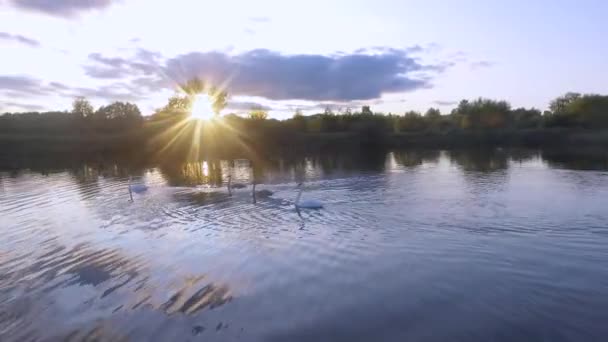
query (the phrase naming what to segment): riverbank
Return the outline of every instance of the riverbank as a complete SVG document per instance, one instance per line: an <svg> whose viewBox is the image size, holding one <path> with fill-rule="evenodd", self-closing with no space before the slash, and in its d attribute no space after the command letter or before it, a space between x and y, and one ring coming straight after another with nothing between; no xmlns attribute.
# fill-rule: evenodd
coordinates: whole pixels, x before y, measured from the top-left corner
<svg viewBox="0 0 608 342"><path fill-rule="evenodd" d="M181 150L192 149L192 145L199 145L198 149L204 154L240 156L253 153L264 154L314 152L330 150L350 150L364 147L377 148L402 148L417 147L446 149L455 148L529 147L534 148L547 148L564 146L593 147L608 146L608 131L602 130L574 129L556 129L545 129L478 131L456 131L445 133L417 133L365 134L357 132L272 134L251 133L237 137L219 136L207 144L204 137L197 143L186 137L182 137L178 146L167 153L177 153L176 149ZM21 153L93 153L136 152L145 155L155 155L164 147L163 142L144 131L121 134L40 135L4 134L0 135L0 147L4 152Z"/></svg>

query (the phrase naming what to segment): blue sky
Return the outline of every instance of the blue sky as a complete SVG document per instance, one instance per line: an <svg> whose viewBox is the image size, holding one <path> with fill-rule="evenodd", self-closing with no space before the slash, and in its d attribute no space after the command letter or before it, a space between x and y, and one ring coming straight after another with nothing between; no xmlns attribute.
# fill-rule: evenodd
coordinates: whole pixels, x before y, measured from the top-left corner
<svg viewBox="0 0 608 342"><path fill-rule="evenodd" d="M229 111L243 111L255 104L268 108L274 117L289 117L297 107L310 114L326 106L355 108L367 104L377 111L401 113L407 110L424 110L432 105L448 112L459 99L481 96L508 100L514 106L546 108L551 99L568 91L608 93L608 20L608 1L436 1L354 0L264 1L229 0L225 1L71 0L0 0L0 111L68 109L74 96L86 96L97 106L116 100L136 102L146 115L163 105L182 80L198 75L226 88L231 95Z"/></svg>

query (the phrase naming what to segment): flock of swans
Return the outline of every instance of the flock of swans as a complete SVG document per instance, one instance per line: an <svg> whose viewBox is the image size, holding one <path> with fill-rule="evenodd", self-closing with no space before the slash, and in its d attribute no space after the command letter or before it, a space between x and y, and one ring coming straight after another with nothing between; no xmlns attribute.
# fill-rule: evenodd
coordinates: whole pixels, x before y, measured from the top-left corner
<svg viewBox="0 0 608 342"><path fill-rule="evenodd" d="M297 186L298 192L294 204L295 209L299 211L299 209L323 209L323 203L317 200L312 199L300 200L304 189L303 183L298 183ZM131 201L133 201L133 193L138 194L145 193L148 189L147 185L139 183L133 183L132 177L129 177L128 184L128 189ZM257 198L264 198L272 196L273 192L267 189L257 190L256 192L256 183L255 180L252 184L252 199L254 204L257 203ZM244 183L232 183L232 178L229 174L227 185L228 195L231 196L233 190L248 188L248 185Z"/></svg>

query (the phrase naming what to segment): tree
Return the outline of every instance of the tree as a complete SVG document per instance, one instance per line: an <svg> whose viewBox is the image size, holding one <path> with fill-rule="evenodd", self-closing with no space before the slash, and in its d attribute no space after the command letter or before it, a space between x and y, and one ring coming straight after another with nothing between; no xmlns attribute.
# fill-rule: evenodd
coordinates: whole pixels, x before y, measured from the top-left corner
<svg viewBox="0 0 608 342"><path fill-rule="evenodd" d="M553 114L561 114L565 112L567 107L572 103L581 97L581 93L569 92L564 95L557 98L552 101L551 102L549 107Z"/></svg>
<svg viewBox="0 0 608 342"><path fill-rule="evenodd" d="M427 123L428 128L429 128L433 130L441 130L441 119L442 121L441 113L439 109L434 108L430 107L426 112L424 116L425 119Z"/></svg>
<svg viewBox="0 0 608 342"><path fill-rule="evenodd" d="M268 116L268 113L265 111L261 109L253 109L249 114L250 119L257 120L266 120Z"/></svg>
<svg viewBox="0 0 608 342"><path fill-rule="evenodd" d="M292 119L294 128L299 131L305 131L306 129L306 119L302 113L301 109L296 109Z"/></svg>
<svg viewBox="0 0 608 342"><path fill-rule="evenodd" d="M518 108L512 111L512 115L514 122L516 128L536 128L540 126L542 122L542 116L540 110L534 109Z"/></svg>
<svg viewBox="0 0 608 342"><path fill-rule="evenodd" d="M82 118L89 117L94 113L94 109L90 102L84 97L78 97L73 101L72 106L72 114L78 117Z"/></svg>
<svg viewBox="0 0 608 342"><path fill-rule="evenodd" d="M362 106L361 113L361 114L366 115L373 115L373 111L372 113L370 106L368 105L364 105L366 106Z"/></svg>
<svg viewBox="0 0 608 342"><path fill-rule="evenodd" d="M141 113L137 105L126 102L113 102L112 104L105 106L100 107L96 112L94 116L99 116L109 120L118 119L137 119L141 118Z"/></svg>
<svg viewBox="0 0 608 342"><path fill-rule="evenodd" d="M466 100L462 100L456 109L451 113L460 118L462 128L478 129L499 128L504 127L509 123L510 105L505 101L499 101L488 99L480 98L472 102Z"/></svg>
<svg viewBox="0 0 608 342"><path fill-rule="evenodd" d="M431 118L435 119L441 117L441 113L439 109L433 108L432 107L428 109L425 114L425 117L431 119Z"/></svg>
<svg viewBox="0 0 608 342"><path fill-rule="evenodd" d="M137 126L142 123L143 119L140 111L137 105L126 102L115 102L109 105L100 107L92 116L95 123L102 127L114 130L120 130L126 128L130 128L134 126Z"/></svg>
<svg viewBox="0 0 608 342"><path fill-rule="evenodd" d="M404 117L399 118L398 131L409 131L411 132L424 130L426 128L425 121L421 114L415 111L410 111L405 113Z"/></svg>
<svg viewBox="0 0 608 342"><path fill-rule="evenodd" d="M559 126L573 126L589 128L604 128L608 127L608 96L589 94L582 95L575 93L570 93L557 99L552 102L553 107L558 110L554 111L552 124Z"/></svg>

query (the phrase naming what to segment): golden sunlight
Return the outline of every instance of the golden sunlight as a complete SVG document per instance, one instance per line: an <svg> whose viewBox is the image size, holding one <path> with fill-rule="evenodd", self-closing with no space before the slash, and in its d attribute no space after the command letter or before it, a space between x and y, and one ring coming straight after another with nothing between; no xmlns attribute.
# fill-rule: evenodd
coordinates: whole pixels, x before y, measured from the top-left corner
<svg viewBox="0 0 608 342"><path fill-rule="evenodd" d="M214 118L215 114L212 108L212 102L209 96L201 94L202 95L197 95L194 99L192 104L191 119L196 120L210 120Z"/></svg>

